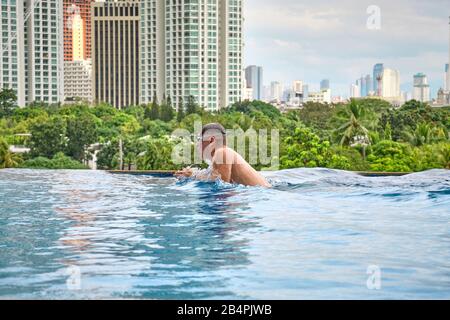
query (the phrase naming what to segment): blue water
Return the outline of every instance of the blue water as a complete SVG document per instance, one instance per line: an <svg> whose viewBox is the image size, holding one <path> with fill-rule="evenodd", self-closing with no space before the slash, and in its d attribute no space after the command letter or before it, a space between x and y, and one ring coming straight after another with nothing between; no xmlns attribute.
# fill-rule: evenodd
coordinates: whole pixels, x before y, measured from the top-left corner
<svg viewBox="0 0 450 320"><path fill-rule="evenodd" d="M171 178L111 174L98 171L62 171L0 170L0 298L51 299L121 298L180 299L387 299L450 299L450 172L437 170L400 177L369 178L346 172L318 169L299 169L266 174L276 186L272 189L252 188L187 181L180 183ZM371 275L366 272L375 268L376 272Z"/></svg>

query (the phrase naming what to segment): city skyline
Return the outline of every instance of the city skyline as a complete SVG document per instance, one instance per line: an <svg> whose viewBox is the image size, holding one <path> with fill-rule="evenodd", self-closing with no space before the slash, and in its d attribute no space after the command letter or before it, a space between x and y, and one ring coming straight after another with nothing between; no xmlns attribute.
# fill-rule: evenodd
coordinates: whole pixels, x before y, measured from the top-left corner
<svg viewBox="0 0 450 320"><path fill-rule="evenodd" d="M444 66L448 61L449 52L448 29L450 11L446 12L446 2L439 0L424 2L403 0L392 2L383 0L377 2L381 12L381 28L377 30L369 30L366 25L368 17L367 8L374 3L367 1L356 2L347 0L339 2L339 7L331 1L300 2L292 0L281 0L276 2L265 0L245 0L244 13L246 18L245 33L245 65L256 64L264 67L266 87L272 80L288 84L296 80L302 80L315 90L319 89L321 79L329 78L333 95L349 96L349 85L362 76L372 74L374 65L382 62L386 68L399 70L401 78L401 91L413 92L413 75L421 72L427 75L430 86L431 95L434 99L439 88L444 86Z"/></svg>

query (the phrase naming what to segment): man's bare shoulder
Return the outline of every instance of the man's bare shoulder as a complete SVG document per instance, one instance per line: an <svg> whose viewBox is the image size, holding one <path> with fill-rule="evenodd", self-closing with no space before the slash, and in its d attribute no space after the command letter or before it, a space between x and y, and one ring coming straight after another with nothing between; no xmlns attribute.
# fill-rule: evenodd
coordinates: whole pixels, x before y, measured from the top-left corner
<svg viewBox="0 0 450 320"><path fill-rule="evenodd" d="M223 164L227 164L231 165L238 164L245 162L242 158L237 152L232 149L228 147L225 147L218 149L215 151L214 160L215 163Z"/></svg>

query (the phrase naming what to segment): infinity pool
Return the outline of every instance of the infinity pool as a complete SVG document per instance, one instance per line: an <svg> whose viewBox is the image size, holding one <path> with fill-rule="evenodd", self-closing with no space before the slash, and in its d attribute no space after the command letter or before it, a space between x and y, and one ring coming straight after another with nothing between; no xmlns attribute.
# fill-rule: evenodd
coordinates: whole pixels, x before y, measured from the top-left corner
<svg viewBox="0 0 450 320"><path fill-rule="evenodd" d="M237 187L217 183L179 182L172 178L159 178L148 176L115 175L99 171L68 171L0 170L0 298L49 299L123 298L176 299L387 299L450 299L450 172L437 170L400 177L369 178L346 172L321 169L297 169L266 174L276 186L272 189Z"/></svg>

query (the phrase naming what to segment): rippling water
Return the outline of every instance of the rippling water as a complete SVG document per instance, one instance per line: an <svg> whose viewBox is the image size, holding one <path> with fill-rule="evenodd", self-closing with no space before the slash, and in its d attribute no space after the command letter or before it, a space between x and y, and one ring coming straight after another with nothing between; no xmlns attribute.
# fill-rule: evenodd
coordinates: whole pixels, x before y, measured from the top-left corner
<svg viewBox="0 0 450 320"><path fill-rule="evenodd" d="M271 189L251 188L194 182L178 182L174 179L145 176L115 175L98 171L66 171L0 170L0 298L53 299L76 298L223 299L383 299L450 298L450 172L437 170L402 177L368 178L351 173L321 169L297 169L266 174L276 186ZM380 290L369 290L367 279L379 279ZM371 277L367 272L370 265L380 272Z"/></svg>

